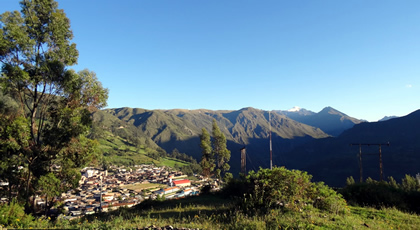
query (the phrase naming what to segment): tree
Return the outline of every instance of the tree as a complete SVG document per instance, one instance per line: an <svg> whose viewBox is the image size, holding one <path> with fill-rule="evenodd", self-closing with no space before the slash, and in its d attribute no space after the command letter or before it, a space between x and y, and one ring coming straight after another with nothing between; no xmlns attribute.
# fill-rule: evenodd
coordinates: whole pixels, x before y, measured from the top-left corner
<svg viewBox="0 0 420 230"><path fill-rule="evenodd" d="M388 179L389 182L388 183L392 188L397 189L399 188L398 184L395 179L391 176L389 176Z"/></svg>
<svg viewBox="0 0 420 230"><path fill-rule="evenodd" d="M202 133L200 136L200 146L202 150L202 158L200 164L202 168L203 174L204 176L209 177L211 172L213 171L215 166L215 162L213 154L213 149L212 149L210 136L206 129L202 127Z"/></svg>
<svg viewBox="0 0 420 230"><path fill-rule="evenodd" d="M3 126L5 134L14 129L20 131L14 134L21 139L11 139L6 135L2 135L0 139L11 144L3 146L0 151L2 162L8 158L15 160L16 164L2 165L2 171L10 171L12 167L19 166L19 176L8 178L2 173L0 177L12 184L9 188L16 190L19 199L24 200L27 208L30 204L29 197L34 194L37 181L43 176L53 173L64 185L60 187L64 189L75 185L74 181L78 176L74 175L75 169L89 162L97 149L96 141L86 138L92 122L91 113L98 109L105 106L108 95L108 91L102 87L94 72L84 70L77 73L67 67L77 63L78 55L76 44L71 42L73 35L70 29L70 21L54 0L23 0L20 4L22 9L20 13L16 11L3 13L0 17L0 60L2 64L1 84L4 91L18 102L19 106L18 113L13 116L9 114L0 114L7 126ZM61 165L61 170L51 170L54 164ZM24 143L18 146L14 145L13 141ZM18 122L22 127L14 127Z"/></svg>
<svg viewBox="0 0 420 230"><path fill-rule="evenodd" d="M54 199L54 197L58 196L60 193L60 187L61 181L52 173L48 173L48 174L41 176L38 182L41 192L45 197L46 202L45 207L45 214L47 214L48 210L52 207Z"/></svg>
<svg viewBox="0 0 420 230"><path fill-rule="evenodd" d="M162 148L160 148L160 147L156 149L157 152L159 156L159 158L162 157L166 157L167 155L166 151Z"/></svg>
<svg viewBox="0 0 420 230"><path fill-rule="evenodd" d="M405 191L417 191L419 187L418 182L416 179L416 178L406 174L404 178L402 179L401 188Z"/></svg>
<svg viewBox="0 0 420 230"><path fill-rule="evenodd" d="M353 177L351 176L347 178L346 181L346 185L351 185L355 184L355 181Z"/></svg>
<svg viewBox="0 0 420 230"><path fill-rule="evenodd" d="M8 193L9 202L13 199L12 192L19 192L24 186L24 182L21 178L25 178L25 172L20 165L24 165L24 160L20 155L21 152L26 151L29 147L29 140L30 140L28 123L25 118L11 114L4 115L3 112L0 116L0 179L4 181L9 182Z"/></svg>
<svg viewBox="0 0 420 230"><path fill-rule="evenodd" d="M179 157L180 153L178 149L176 148L174 148L171 154L172 157L177 159Z"/></svg>
<svg viewBox="0 0 420 230"><path fill-rule="evenodd" d="M213 119L212 131L213 133L213 154L215 158L216 164L216 177L221 178L222 178L222 175L230 169L230 165L228 163L230 159L231 155L230 151L227 148L226 143L226 139L224 135L220 130L217 124L215 119Z"/></svg>

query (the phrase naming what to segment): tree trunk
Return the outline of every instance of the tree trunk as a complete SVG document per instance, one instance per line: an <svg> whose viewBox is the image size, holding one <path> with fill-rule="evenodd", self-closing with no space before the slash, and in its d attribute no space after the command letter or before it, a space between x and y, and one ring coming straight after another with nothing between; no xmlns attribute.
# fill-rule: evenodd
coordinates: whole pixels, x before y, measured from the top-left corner
<svg viewBox="0 0 420 230"><path fill-rule="evenodd" d="M31 207L29 199L30 191L29 193L30 188L31 174L31 170L30 170L32 162L31 161L28 165L28 174L26 183L25 200L25 208L28 213L32 211L34 210Z"/></svg>

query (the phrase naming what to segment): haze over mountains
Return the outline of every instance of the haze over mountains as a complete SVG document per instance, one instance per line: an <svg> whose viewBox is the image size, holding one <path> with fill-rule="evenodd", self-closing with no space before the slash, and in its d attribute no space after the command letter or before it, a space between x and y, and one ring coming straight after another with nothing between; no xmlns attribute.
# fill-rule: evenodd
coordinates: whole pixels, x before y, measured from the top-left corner
<svg viewBox="0 0 420 230"><path fill-rule="evenodd" d="M212 120L215 119L226 137L228 148L232 153L230 164L232 173L237 174L240 170L239 149L243 147L247 148L247 165L248 170L256 169L269 166L269 119L271 123L273 150L273 164L290 168L303 169L314 175L316 180L322 180L332 185L338 186L343 184L348 176L358 177L358 164L357 160L358 148L350 147L349 143L391 142L391 147L383 149L384 157L384 172L385 176L403 177L405 173L416 174L414 165L420 163L416 153L420 151L420 144L415 140L420 140L420 132L415 129L420 122L420 112L414 113L405 117L379 122L365 122L349 116L330 107L326 107L318 113L298 108L286 111L279 110L271 112L250 108L229 111L225 110L216 111L203 109L197 110L152 110L127 108L109 109L103 110L94 115L95 121L107 127L113 127L114 132L127 135L134 135L140 139L143 144L159 146L168 152L177 149L200 160L202 151L199 147L199 136L203 127L211 133ZM378 177L377 159L373 157L367 157L364 163L365 177ZM377 151L376 149L367 149L367 151Z"/></svg>

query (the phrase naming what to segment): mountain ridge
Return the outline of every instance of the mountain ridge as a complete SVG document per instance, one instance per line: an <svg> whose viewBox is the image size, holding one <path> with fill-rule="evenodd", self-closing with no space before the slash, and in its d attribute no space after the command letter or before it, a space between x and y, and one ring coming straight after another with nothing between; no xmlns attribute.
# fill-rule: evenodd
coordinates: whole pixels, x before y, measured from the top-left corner
<svg viewBox="0 0 420 230"><path fill-rule="evenodd" d="M329 135L334 136L338 136L344 131L352 127L356 124L363 122L361 120L351 117L346 114L339 111L329 106L327 106L317 113L308 110L302 109L297 111L293 111L275 110L276 113L284 115L299 122L315 127L319 128Z"/></svg>
<svg viewBox="0 0 420 230"><path fill-rule="evenodd" d="M345 131L339 136L326 139L312 141L302 145L290 152L285 156L289 161L287 167L305 170L312 174L316 180L322 180L331 185L339 186L343 185L347 177L352 176L359 179L359 166L358 159L359 147L349 145L361 143L370 144L391 144L382 146L381 150L382 154L384 173L384 178L391 176L397 179L403 178L405 174L414 175L419 172L418 167L420 160L418 152L420 152L420 129L416 128L420 126L420 110L417 110L407 115L402 117L380 122L366 122L357 124L352 128ZM379 150L377 145L362 147L363 162L364 178L371 177L375 179L379 179L379 168L378 157ZM307 159L303 163L301 159ZM335 177L331 177L332 173Z"/></svg>
<svg viewBox="0 0 420 230"><path fill-rule="evenodd" d="M404 117L378 122L362 122L354 124L336 136L329 135L318 128L297 121L284 114L266 111L249 107L238 110L210 110L206 109L190 110L177 109L173 110L157 110L127 108L109 109L100 111L113 117L110 121L115 132L132 131L142 138L142 143L150 143L169 152L176 149L193 157L199 161L201 157L201 150L199 146L199 137L202 128L206 128L211 134L212 120L215 119L220 129L226 136L228 148L232 152L231 165L231 172L235 174L240 171L240 159L239 150L246 146L247 154L247 164L250 169L256 170L260 167L269 167L269 115L271 120L273 151L273 164L307 171L313 175L315 180L321 180L333 186L342 186L348 176L358 177L358 164L357 160L358 148L350 147L350 143L385 143L390 142L390 147L383 148L385 176L391 175L399 179L406 173L413 175L416 165L420 164L416 152L420 152L420 143L417 143L420 138L420 132L416 128L420 123L420 109ZM318 113L308 112L302 109L293 113L303 112L313 119L318 114L325 115L338 124L348 121L347 115L330 107L326 107ZM365 157L364 161L365 169L365 179L370 176L376 179L378 172L377 157ZM377 152L376 148L371 147L362 150L367 153ZM124 125L124 129L117 128Z"/></svg>

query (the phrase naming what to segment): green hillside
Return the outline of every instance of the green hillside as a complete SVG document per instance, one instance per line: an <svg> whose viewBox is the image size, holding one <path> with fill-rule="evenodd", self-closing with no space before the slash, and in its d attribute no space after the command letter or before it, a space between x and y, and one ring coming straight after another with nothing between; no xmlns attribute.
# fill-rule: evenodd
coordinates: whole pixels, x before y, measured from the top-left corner
<svg viewBox="0 0 420 230"><path fill-rule="evenodd" d="M147 155L147 151L151 151L143 146L137 147L130 143L126 140L118 136L114 136L114 135L106 131L106 136L98 140L100 144L100 149L103 154L104 162L114 165L127 165L150 164L157 164L161 163L157 160L153 159Z"/></svg>
<svg viewBox="0 0 420 230"><path fill-rule="evenodd" d="M171 157L154 142L148 137L143 134L133 125L128 122L126 122L111 114L104 111L98 111L93 114L93 122L92 137L98 140L101 157L100 162L106 165L126 165L153 164L159 166L166 166L174 168L181 168L190 165L191 163Z"/></svg>
<svg viewBox="0 0 420 230"><path fill-rule="evenodd" d="M104 112L111 114L119 119L135 126L158 144L164 142L171 140L184 140L200 134L203 127L211 131L212 120L216 119L218 125L228 140L240 143L247 144L251 138L267 138L269 129L269 115L267 111L258 110L253 108L246 108L235 111L190 110L150 110L126 108L112 109L104 110ZM272 122L271 124L272 132L280 137L287 139L292 139L296 137L309 136L316 138L323 138L328 136L319 129L300 123L278 114L273 113L271 116Z"/></svg>
<svg viewBox="0 0 420 230"><path fill-rule="evenodd" d="M179 168L190 165L192 163L181 160L173 158L168 155L158 156L157 150L141 145L138 147L124 139L109 132L105 130L103 137L98 139L100 152L102 153L102 162L106 165L124 165L128 166L144 164L151 164L159 166L167 166L173 168Z"/></svg>
<svg viewBox="0 0 420 230"><path fill-rule="evenodd" d="M268 141L270 126L268 112L251 108L246 108L235 111L229 111L219 110L215 111L202 109L198 110L151 110L127 108L119 108L117 109L108 109L101 111L103 120L98 119L98 121L103 121L107 127L111 127L114 134L117 133L121 136L127 135L131 135L141 139L141 144L145 144L149 146L154 143L168 152L176 148L182 152L194 157L199 160L201 156L199 145L199 136L203 127L211 131L212 119L216 120L218 125L228 141L228 147L231 149L238 149L242 146L246 145L250 149L249 154L259 158L260 142ZM276 113L271 113L271 128L273 135L273 142L283 146L285 141L288 147L284 148L280 151L284 151L291 147L310 139L324 138L329 136L318 128L303 124ZM124 127L124 129L118 129L118 127Z"/></svg>
<svg viewBox="0 0 420 230"><path fill-rule="evenodd" d="M95 137L105 139L100 135L106 131L120 137L133 145L123 148L123 153L119 153L122 157L116 158L114 151L121 151L122 147L106 144L113 157L108 160L117 163L132 163L142 161L151 162L150 159L133 156L144 153L156 161L158 159L152 155L160 155L164 157L162 150L170 153L176 149L192 157L198 162L201 158L201 150L199 146L199 138L202 128L206 128L209 132L212 128L212 121L215 119L221 131L226 136L228 149L232 150L231 164L231 172L236 175L239 170L239 155L235 153L246 145L250 163L255 163L254 170L261 166L266 167L268 162L262 152L268 152L268 142L270 129L269 112L251 108L244 108L240 110L208 110L204 109L194 110L184 110L180 109L168 110L150 110L124 107L115 109L105 109L94 114L94 129ZM274 154L280 155L309 140L328 137L322 130L293 120L283 115L271 112L271 126L273 146L282 146L274 149ZM131 149L134 145L141 150ZM118 140L109 141L113 143Z"/></svg>

